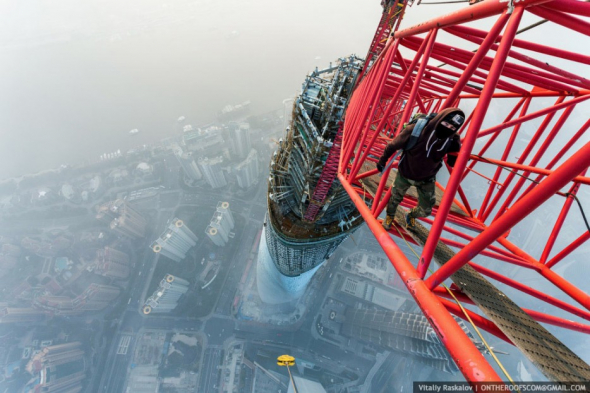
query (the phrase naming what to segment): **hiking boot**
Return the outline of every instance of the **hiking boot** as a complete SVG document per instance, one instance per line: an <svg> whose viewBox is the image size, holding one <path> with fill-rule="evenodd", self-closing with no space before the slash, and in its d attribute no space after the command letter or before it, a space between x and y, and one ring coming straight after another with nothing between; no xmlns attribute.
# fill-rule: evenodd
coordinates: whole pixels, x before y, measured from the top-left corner
<svg viewBox="0 0 590 393"><path fill-rule="evenodd" d="M383 228L386 230L390 230L392 223L393 225L394 220L394 216L390 216L388 214L382 224Z"/></svg>
<svg viewBox="0 0 590 393"><path fill-rule="evenodd" d="M416 222L415 218L410 214L412 214L411 210L409 213L407 213L405 217L406 221L406 228L410 229L414 229L416 224Z"/></svg>

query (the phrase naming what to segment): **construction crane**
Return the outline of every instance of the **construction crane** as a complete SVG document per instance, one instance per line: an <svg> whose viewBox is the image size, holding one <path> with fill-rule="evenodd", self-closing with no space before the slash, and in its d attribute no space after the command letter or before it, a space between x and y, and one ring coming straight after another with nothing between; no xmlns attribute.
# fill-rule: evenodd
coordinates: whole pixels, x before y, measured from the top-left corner
<svg viewBox="0 0 590 393"><path fill-rule="evenodd" d="M590 332L590 295L554 270L568 261L568 269L577 269L588 260L567 261L590 237L590 227L578 195L590 185L586 172L590 164L589 117L590 81L578 73L590 64L587 46L580 45L578 53L562 49L538 40L517 38L524 14L532 14L547 21L542 28L557 26L565 41L583 42L590 33L590 24L582 18L590 16L590 3L574 0L484 0L410 28L399 27L407 3L387 1L360 79L348 104L338 142L329 154L338 158L335 176L331 164L325 167L327 183L339 179L402 280L462 372L470 383L503 380L456 322L453 314L470 322L476 327L518 347L550 381L590 381L590 367L540 323L548 324L580 334L586 341ZM397 222L388 233L381 225L380 218L389 198L396 171L396 163L379 176L375 163L386 145L415 112L429 113L460 106L468 116L460 132L463 146L446 180L439 180L434 218L423 218L413 231L405 228L399 208ZM511 235L513 228L550 203L560 211L555 218L543 217L542 226L550 227L549 235L532 250L524 240ZM392 236L405 240L416 252L418 262L415 266L399 248ZM320 183L314 197L320 205L330 184ZM524 272L539 278L532 285L513 278ZM543 311L519 307L528 295ZM416 197L408 194L402 204L405 209L416 206ZM316 212L309 210L307 218L312 221ZM477 29L466 24L477 21ZM462 48L468 45L476 48L472 51ZM490 22L490 30L480 28Z"/></svg>

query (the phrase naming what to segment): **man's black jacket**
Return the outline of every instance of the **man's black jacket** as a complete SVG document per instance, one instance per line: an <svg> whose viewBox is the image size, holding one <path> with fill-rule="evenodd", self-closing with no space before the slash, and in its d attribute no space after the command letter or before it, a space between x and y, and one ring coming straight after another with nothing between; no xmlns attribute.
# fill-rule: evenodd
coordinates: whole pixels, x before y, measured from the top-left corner
<svg viewBox="0 0 590 393"><path fill-rule="evenodd" d="M440 139L435 135L435 130L437 126L444 117L457 108L449 108L442 111L436 116L424 127L418 140L414 147L408 151L404 151L401 157L398 169L402 176L410 180L421 181L433 178L442 166L442 161L447 153L457 152L461 149L461 144L459 136L455 134L448 138ZM387 163L389 159L396 151L405 147L409 139L415 124L412 124L407 126L386 147L383 156L379 159L379 164L384 167ZM451 167L455 165L456 156L449 156L447 162Z"/></svg>

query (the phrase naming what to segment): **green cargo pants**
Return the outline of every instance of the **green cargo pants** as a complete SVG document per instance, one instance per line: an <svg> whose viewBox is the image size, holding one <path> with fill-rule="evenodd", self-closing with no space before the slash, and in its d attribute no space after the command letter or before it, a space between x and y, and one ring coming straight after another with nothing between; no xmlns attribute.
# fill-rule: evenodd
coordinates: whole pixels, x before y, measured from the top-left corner
<svg viewBox="0 0 590 393"><path fill-rule="evenodd" d="M418 197L418 206L410 211L410 215L415 218L422 217L426 217L430 215L436 202L435 191L435 183L436 179L434 178L423 181L416 181L404 178L398 171L397 174L392 191L391 197L388 203L386 211L388 216L395 216L395 213L399 204L403 199L408 189L413 186L417 189Z"/></svg>

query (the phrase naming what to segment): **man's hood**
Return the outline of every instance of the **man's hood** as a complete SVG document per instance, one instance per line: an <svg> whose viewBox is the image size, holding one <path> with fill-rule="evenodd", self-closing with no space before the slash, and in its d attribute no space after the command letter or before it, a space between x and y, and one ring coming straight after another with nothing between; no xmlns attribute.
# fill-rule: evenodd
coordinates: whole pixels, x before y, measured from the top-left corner
<svg viewBox="0 0 590 393"><path fill-rule="evenodd" d="M455 115L459 115L465 118L465 114L462 110L458 108L453 107L451 108L447 108L438 113L429 123L427 128L428 128L427 132L431 132L434 130L438 129L440 124L447 116L451 117ZM453 134L449 135L445 135L445 137L449 137Z"/></svg>

